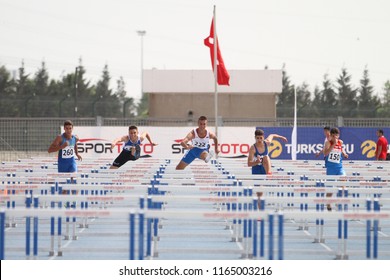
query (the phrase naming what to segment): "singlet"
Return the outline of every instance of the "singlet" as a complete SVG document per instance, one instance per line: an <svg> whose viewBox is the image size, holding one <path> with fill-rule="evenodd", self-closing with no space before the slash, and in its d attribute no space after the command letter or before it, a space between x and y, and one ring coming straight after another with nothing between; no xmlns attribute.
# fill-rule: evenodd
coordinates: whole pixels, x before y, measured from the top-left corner
<svg viewBox="0 0 390 280"><path fill-rule="evenodd" d="M254 160L256 160L258 155L259 157L260 155L261 159L265 156L268 155L268 147L266 142L264 142L264 144L265 148L263 153L260 153L257 148L255 143L254 145L253 145L255 149ZM252 174L266 174L264 167L262 164L262 160L261 163L258 164L254 166L252 166Z"/></svg>
<svg viewBox="0 0 390 280"><path fill-rule="evenodd" d="M342 145L340 140L338 140L337 143L330 152L325 158L325 164L327 168L342 168ZM333 143L331 142L330 142L331 144Z"/></svg>
<svg viewBox="0 0 390 280"><path fill-rule="evenodd" d="M69 143L69 145L64 148L59 150L58 153L58 161L59 163L64 162L68 162L74 160L75 152L76 138L73 134L71 138L72 139L66 139L65 135L63 134L60 136L62 137L62 141L60 145L63 145L67 140Z"/></svg>
<svg viewBox="0 0 390 280"><path fill-rule="evenodd" d="M200 138L197 133L196 129L194 129L195 138L193 139L192 140L192 145L197 148L206 150L209 149L210 145L209 142L210 139L209 132L210 131L206 130L206 135L204 138Z"/></svg>
<svg viewBox="0 0 390 280"><path fill-rule="evenodd" d="M133 146L140 145L141 143L139 135L137 139L138 140L134 143L130 140L130 136L128 136L128 140L125 144L124 142L123 149L124 150L130 151L131 147Z"/></svg>

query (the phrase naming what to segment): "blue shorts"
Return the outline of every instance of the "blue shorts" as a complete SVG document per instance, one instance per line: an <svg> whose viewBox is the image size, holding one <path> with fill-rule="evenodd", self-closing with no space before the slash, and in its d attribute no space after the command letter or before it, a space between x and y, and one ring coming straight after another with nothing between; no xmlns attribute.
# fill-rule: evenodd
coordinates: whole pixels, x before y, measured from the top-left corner
<svg viewBox="0 0 390 280"><path fill-rule="evenodd" d="M346 174L345 170L342 167L338 168L329 168L329 166L326 170L326 175L336 175L345 176Z"/></svg>
<svg viewBox="0 0 390 280"><path fill-rule="evenodd" d="M59 162L58 165L58 172L61 173L70 173L77 172L77 165L75 161L73 160L74 161L64 162Z"/></svg>
<svg viewBox="0 0 390 280"><path fill-rule="evenodd" d="M266 172L265 169L263 165L255 165L257 166L252 166L252 174L264 174L265 176Z"/></svg>
<svg viewBox="0 0 390 280"><path fill-rule="evenodd" d="M196 147L189 150L183 155L182 161L188 164L189 164L195 160L196 158L200 159L200 155L204 152L208 152L208 150L207 149L203 149L197 148Z"/></svg>

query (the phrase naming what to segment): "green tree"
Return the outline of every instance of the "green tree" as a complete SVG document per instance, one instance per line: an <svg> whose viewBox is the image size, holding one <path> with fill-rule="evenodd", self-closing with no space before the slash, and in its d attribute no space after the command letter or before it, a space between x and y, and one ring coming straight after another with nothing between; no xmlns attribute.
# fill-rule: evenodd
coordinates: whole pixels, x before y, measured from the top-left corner
<svg viewBox="0 0 390 280"><path fill-rule="evenodd" d="M362 79L360 81L360 89L359 87L358 91L360 94L358 100L358 117L368 118L372 118L376 116L376 112L380 104L379 98L377 96L373 96L374 88L370 84L369 74L367 68L365 68Z"/></svg>
<svg viewBox="0 0 390 280"><path fill-rule="evenodd" d="M383 118L390 118L390 80L389 80L385 82L383 90L383 98L381 107L377 109L377 116Z"/></svg>
<svg viewBox="0 0 390 280"><path fill-rule="evenodd" d="M88 117L92 117L91 106L91 102L93 102L96 88L96 86L92 84L89 80L86 80L85 76L87 72L85 68L82 64L82 60L80 57L79 64L75 70L75 74L71 76L73 85L68 85L72 92L70 96L73 98L69 100L69 107L73 109L73 115L75 110L77 104L77 116Z"/></svg>
<svg viewBox="0 0 390 280"><path fill-rule="evenodd" d="M6 68L5 66L1 66L0 69L0 115L1 117L5 117L9 115L14 113L15 109L14 103L12 99L14 99L15 93L15 87L16 89L15 81L11 78L11 74L10 73Z"/></svg>
<svg viewBox="0 0 390 280"><path fill-rule="evenodd" d="M120 99L115 95L110 87L110 83L111 79L108 68L108 65L105 65L103 70L101 79L97 82L94 98L92 102L92 112L94 117L99 115L105 117L118 117L122 116Z"/></svg>
<svg viewBox="0 0 390 280"><path fill-rule="evenodd" d="M144 92L138 104L137 105L137 116L141 118L144 118L149 116L148 107L149 109L149 94Z"/></svg>
<svg viewBox="0 0 390 280"><path fill-rule="evenodd" d="M333 84L328 75L329 74L324 74L324 79L322 84L321 97L321 102L322 104L320 117L326 117L330 115L328 114L334 115L337 113L338 107L337 95L334 89Z"/></svg>
<svg viewBox="0 0 390 280"><path fill-rule="evenodd" d="M115 93L115 94L120 102L122 102L123 106L122 110L123 118L130 117L135 117L136 107L134 103L134 98L130 97L126 97L127 93L125 88L126 86L123 77L121 76L117 81L117 87Z"/></svg>
<svg viewBox="0 0 390 280"><path fill-rule="evenodd" d="M293 117L294 115L294 90L293 85L291 85L290 79L287 74L283 66L282 77L282 92L279 94L277 104L277 117Z"/></svg>
<svg viewBox="0 0 390 280"><path fill-rule="evenodd" d="M305 82L300 86L298 86L296 90L297 100L297 117L311 117L313 113L312 103L311 98L311 93L309 89L309 85Z"/></svg>
<svg viewBox="0 0 390 280"><path fill-rule="evenodd" d="M53 105L53 98L52 94L49 89L49 76L48 72L46 68L45 62L41 62L41 68L38 69L33 80L34 84L34 90L33 97L26 108L27 116L30 115L34 117L40 117L51 116L55 115L55 108Z"/></svg>
<svg viewBox="0 0 390 280"><path fill-rule="evenodd" d="M353 89L351 82L351 77L345 68L343 67L342 72L337 80L338 86L338 108L337 115L344 117L352 117L356 116L357 112L357 89Z"/></svg>
<svg viewBox="0 0 390 280"><path fill-rule="evenodd" d="M312 107L313 109L312 113L312 117L321 117L322 105L321 95L321 91L317 85L314 89L314 97L312 101Z"/></svg>
<svg viewBox="0 0 390 280"><path fill-rule="evenodd" d="M29 78L29 74L27 74L26 75L25 70L24 62L23 59L20 67L18 70L18 78L16 81L16 92L18 97L27 96L32 94L33 86L32 82Z"/></svg>

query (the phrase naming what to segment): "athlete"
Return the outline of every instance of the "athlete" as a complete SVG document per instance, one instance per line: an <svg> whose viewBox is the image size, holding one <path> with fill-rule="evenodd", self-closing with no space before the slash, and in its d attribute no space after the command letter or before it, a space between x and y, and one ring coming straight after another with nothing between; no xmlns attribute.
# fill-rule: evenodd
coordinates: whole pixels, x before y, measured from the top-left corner
<svg viewBox="0 0 390 280"><path fill-rule="evenodd" d="M83 160L77 149L77 143L79 140L78 136L72 134L73 130L73 123L69 120L64 121L64 133L57 136L48 149L48 153L58 152L58 172L63 173L70 173L77 172L77 165L75 159L75 155L79 161Z"/></svg>
<svg viewBox="0 0 390 280"><path fill-rule="evenodd" d="M325 158L326 175L336 175L345 176L346 174L345 170L343 169L342 158L348 158L348 154L345 153L342 146L344 142L339 138L340 132L338 128L332 128L330 131L330 137L325 143L324 151L323 151ZM332 210L330 204L327 204L327 210L330 211ZM333 193L327 193L326 196L331 197Z"/></svg>
<svg viewBox="0 0 390 280"><path fill-rule="evenodd" d="M283 136L276 134L271 134L264 140L264 131L258 128L255 132L255 136L256 142L251 147L249 151L248 159L247 163L248 167L252 167L252 174L272 174L271 169L271 162L268 153L268 146L272 143L273 138L279 138L286 142L287 142L287 138ZM258 199L258 206L260 210L260 200L263 193L261 192L256 192Z"/></svg>
<svg viewBox="0 0 390 280"><path fill-rule="evenodd" d="M326 175L346 175L345 171L342 164L342 157L348 158L348 154L345 153L342 146L344 142L339 138L340 132L338 128L332 128L330 131L330 139L325 142L324 153L325 159Z"/></svg>
<svg viewBox="0 0 390 280"><path fill-rule="evenodd" d="M276 134L270 134L265 140L264 131L258 128L255 132L255 136L256 142L251 147L249 151L248 159L247 163L248 167L252 167L252 174L271 174L271 162L268 153L268 147L271 143L274 138L279 138L286 142L287 142L287 138L283 136Z"/></svg>
<svg viewBox="0 0 390 280"><path fill-rule="evenodd" d="M129 126L129 130L128 135L125 135L114 140L111 145L112 150L118 143L124 142L123 149L119 155L114 161L110 168L111 169L117 169L129 161L133 161L138 160L140 156L141 150L140 146L144 139L148 139L149 143L154 146L158 145L152 141L148 132L144 132L140 135L139 135L137 126Z"/></svg>
<svg viewBox="0 0 390 280"><path fill-rule="evenodd" d="M202 160L208 163L214 155L219 153L218 140L215 134L207 130L207 117L201 116L198 120L198 128L194 129L188 133L186 137L181 141L181 146L187 150L183 157L179 163L176 167L176 170L182 170L184 169L197 158ZM211 138L214 142L214 148L215 152L209 150L210 146L209 142ZM191 141L191 144L187 143Z"/></svg>

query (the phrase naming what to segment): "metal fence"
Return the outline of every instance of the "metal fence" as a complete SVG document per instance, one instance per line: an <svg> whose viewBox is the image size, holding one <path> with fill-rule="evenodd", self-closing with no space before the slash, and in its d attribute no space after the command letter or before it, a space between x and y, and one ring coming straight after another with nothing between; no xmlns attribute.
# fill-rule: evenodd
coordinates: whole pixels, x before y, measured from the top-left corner
<svg viewBox="0 0 390 280"><path fill-rule="evenodd" d="M47 149L57 135L61 133L64 120L63 118L0 118L0 160L4 161L35 156L48 156ZM126 127L130 125L145 126L179 127L186 126L192 127L197 125L196 119L169 119L135 118L131 119L125 118L106 118L99 117L95 118L80 118L72 119L75 126L122 126ZM331 119L306 119L298 118L297 123L297 127L321 127L326 126L368 127L383 128L390 127L390 119L344 119L340 117ZM237 127L292 127L294 122L292 118L263 119L236 119L224 118L218 120L218 126ZM208 123L210 127L215 126L215 119L210 118Z"/></svg>

